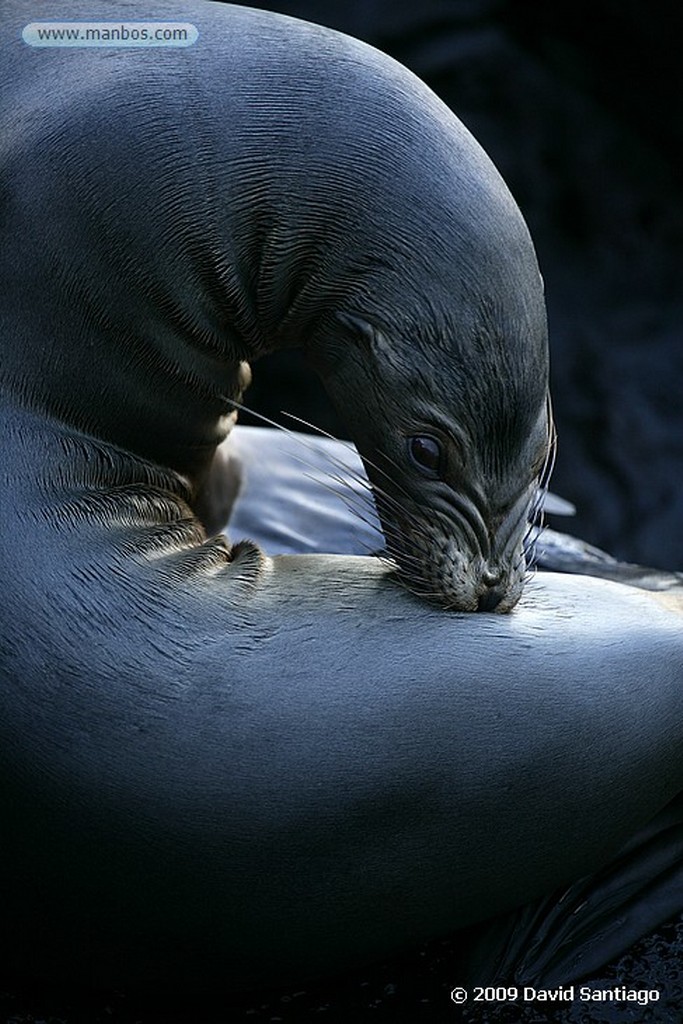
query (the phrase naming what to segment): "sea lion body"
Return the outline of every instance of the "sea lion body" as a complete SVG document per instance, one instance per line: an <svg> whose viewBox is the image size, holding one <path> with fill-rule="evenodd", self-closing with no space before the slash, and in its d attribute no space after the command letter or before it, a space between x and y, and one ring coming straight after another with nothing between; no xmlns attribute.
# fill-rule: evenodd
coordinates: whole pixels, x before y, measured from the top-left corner
<svg viewBox="0 0 683 1024"><path fill-rule="evenodd" d="M423 83L394 61L365 44L315 26L243 8L196 7L200 42L184 49L32 49L18 40L7 47L6 74L13 84L2 160L9 194L5 220L14 246L3 272L5 330L13 339L5 370L21 397L76 427L185 476L195 492L203 485L215 446L225 437L249 376L248 364L274 350L301 346L351 430L373 483L390 550L408 586L458 609L512 608L523 586L526 518L548 447L548 355L542 282L528 230L513 199L490 160L460 122ZM97 373L82 374L83 351L95 357ZM195 8L169 5L164 17L185 16ZM414 461L425 457L425 442L433 447L434 468ZM123 3L111 11L131 18L136 10ZM30 181L31 210L21 202ZM26 288L36 297L26 309Z"/></svg>
<svg viewBox="0 0 683 1024"><path fill-rule="evenodd" d="M410 316L428 309L431 332L447 311L432 303L441 295L464 334L430 336L458 411L470 409L459 444L472 454L460 513L490 577L497 543L510 546L504 602L518 600L517 521L532 495L547 436L545 329L533 250L515 206L481 151L413 77L342 36L255 12L181 4L162 12L198 22L203 54L29 50L19 36L34 10L19 5L3 33L5 223L13 242L2 254L3 569L5 594L0 701L0 901L12 947L8 963L30 973L103 985L225 990L342 969L521 904L600 865L683 784L683 635L680 608L603 581L550 577L533 580L512 616L446 614L397 589L386 567L371 559L319 556L270 559L253 546L208 537L193 509L248 376L245 364L274 347L302 343L371 453L398 458L400 425L420 405L433 414L432 369L394 359L384 320L368 330L375 307L405 332L425 329ZM404 140L431 117L433 152L398 145L397 155L416 162L395 179L403 189L441 188L449 230L414 241L415 224L395 217L396 202L407 215L409 192L386 193L379 118L386 102L414 112L383 130ZM351 120L329 118L344 88L367 97L368 121L354 151ZM369 192L343 203L343 172L361 159ZM475 608L484 584L482 567L469 568L456 593ZM389 483L420 493L403 467ZM416 395L410 412L376 403ZM380 202L383 221L366 223L367 205ZM133 17L135 8L119 3L106 16ZM474 436L493 420L507 435ZM387 378L359 372L380 359ZM506 389L494 388L491 374L507 369ZM446 509L444 480L429 492ZM515 344L502 344L502 327L517 331ZM464 357L478 337L476 367Z"/></svg>

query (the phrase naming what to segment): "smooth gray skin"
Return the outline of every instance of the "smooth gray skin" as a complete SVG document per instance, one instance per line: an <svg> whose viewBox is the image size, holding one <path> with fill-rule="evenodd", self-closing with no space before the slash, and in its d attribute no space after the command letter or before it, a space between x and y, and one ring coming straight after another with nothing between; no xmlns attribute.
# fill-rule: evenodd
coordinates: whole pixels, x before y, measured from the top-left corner
<svg viewBox="0 0 683 1024"><path fill-rule="evenodd" d="M312 33L307 71L316 75L349 46L343 82L373 97L415 89L415 80L358 45L269 16L182 6L177 16L198 22L207 46L200 59L182 53L31 51L18 40L21 26L36 16L30 5L6 20L2 41L4 218L13 245L2 248L2 526L3 606L0 705L0 892L3 926L12 943L5 964L35 974L106 985L218 990L293 980L382 956L525 902L604 863L626 838L683 788L683 634L681 605L598 580L549 576L534 580L511 616L446 614L403 593L374 559L324 556L266 558L249 545L232 552L222 538L207 540L192 511L198 483L227 427L225 396L241 393L237 356L253 359L265 344L258 323L275 322L283 345L290 330L324 343L326 316L371 280L320 252L324 238L340 229L336 218L298 221L296 209L283 209L267 245L280 256L261 265L253 194L217 192L208 169L218 158L217 119L232 140L257 127L272 129L282 88L305 90L306 75L291 75L295 32ZM481 207L480 249L458 277L460 310L477 264L490 274L512 320L539 325L529 242L501 185L493 218ZM267 146L263 186L289 196L308 188L311 168L281 159L285 140ZM266 31L288 44L287 61L275 67L268 104L247 73ZM330 171L329 139L351 139L320 117L309 140L308 161ZM469 200L493 186L490 165L466 139ZM410 311L414 275L391 286L389 271L380 297ZM235 53L221 57L217 25L231 18ZM439 279L439 237L423 251ZM495 258L504 211L507 266ZM250 111L230 106L236 81ZM108 20L134 10L117 4L107 8ZM346 245L343 252L362 263L367 254ZM89 17L92 9L71 5L70 15ZM210 90L212 119L200 113Z"/></svg>

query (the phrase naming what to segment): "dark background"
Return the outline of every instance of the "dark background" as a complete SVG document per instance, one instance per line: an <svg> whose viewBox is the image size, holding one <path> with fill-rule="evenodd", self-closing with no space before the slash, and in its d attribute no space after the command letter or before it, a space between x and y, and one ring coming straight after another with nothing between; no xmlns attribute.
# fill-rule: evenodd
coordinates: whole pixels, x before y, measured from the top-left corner
<svg viewBox="0 0 683 1024"><path fill-rule="evenodd" d="M519 203L534 237L546 286L551 340L553 397L559 437L558 459L551 488L577 505L576 520L554 522L625 560L671 569L683 569L683 229L681 162L683 126L682 16L672 5L603 0L594 3L497 0L357 0L351 1L269 0L250 4L317 21L365 39L394 56L424 78L466 124L491 155ZM298 359L289 353L258 364L247 402L271 417L284 408L344 436L316 379L305 375Z"/></svg>

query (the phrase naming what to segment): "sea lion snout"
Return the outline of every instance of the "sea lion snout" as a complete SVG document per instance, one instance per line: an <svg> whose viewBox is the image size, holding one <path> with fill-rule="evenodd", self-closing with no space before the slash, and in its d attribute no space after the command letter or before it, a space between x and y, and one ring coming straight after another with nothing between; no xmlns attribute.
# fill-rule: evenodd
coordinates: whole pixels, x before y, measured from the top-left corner
<svg viewBox="0 0 683 1024"><path fill-rule="evenodd" d="M450 611L507 613L513 609L521 597L527 566L521 539L503 558L483 555L472 542L462 524L454 520L434 516L429 518L413 518L409 525L404 519L399 528L384 522L388 554L396 564L398 582L416 595Z"/></svg>
<svg viewBox="0 0 683 1024"><path fill-rule="evenodd" d="M502 570L497 566L486 565L482 571L481 580L482 589L478 598L476 611L483 612L491 612L496 610L502 603L506 595L505 579Z"/></svg>

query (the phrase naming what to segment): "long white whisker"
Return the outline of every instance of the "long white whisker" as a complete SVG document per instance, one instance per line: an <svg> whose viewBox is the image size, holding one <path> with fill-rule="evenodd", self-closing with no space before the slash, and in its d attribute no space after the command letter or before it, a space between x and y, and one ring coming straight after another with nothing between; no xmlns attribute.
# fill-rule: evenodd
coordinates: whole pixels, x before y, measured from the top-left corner
<svg viewBox="0 0 683 1024"><path fill-rule="evenodd" d="M280 412L284 415L315 431L321 435L332 440L338 441L333 435L296 415L283 411ZM393 486L397 486L396 480L389 475L386 471L375 462L366 456L362 456L363 460L386 478ZM346 447L350 450L357 453L357 448L352 442L344 441L339 441ZM400 467L386 454L382 453L384 458L396 469L400 472ZM407 491L401 487L406 496L410 497Z"/></svg>

